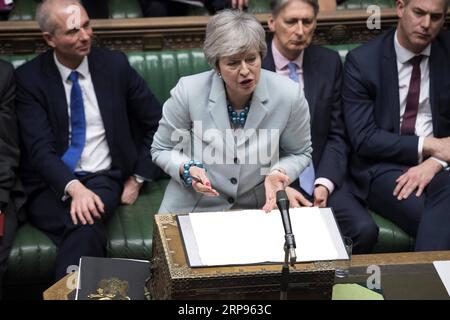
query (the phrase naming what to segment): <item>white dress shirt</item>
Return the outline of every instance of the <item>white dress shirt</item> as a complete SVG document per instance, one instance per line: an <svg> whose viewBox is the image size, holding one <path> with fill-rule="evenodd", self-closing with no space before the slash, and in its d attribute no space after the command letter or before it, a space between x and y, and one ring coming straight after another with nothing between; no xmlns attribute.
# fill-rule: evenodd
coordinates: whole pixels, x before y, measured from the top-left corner
<svg viewBox="0 0 450 320"><path fill-rule="evenodd" d="M275 67L276 73L284 75L289 77L289 73L288 64L291 62L295 63L297 66L297 72L299 80L299 84L302 90L304 89L303 67L302 69L303 64L304 50L295 60L291 61L284 57L275 46L274 42L273 40L271 44ZM328 190L330 195L334 190L335 186L333 182L326 178L322 177L318 177L314 182L314 186L321 185L325 186Z"/></svg>
<svg viewBox="0 0 450 320"><path fill-rule="evenodd" d="M54 60L59 71L63 82L67 104L69 123L69 145L71 137L71 112L70 107L72 83L68 78L72 71L77 71L79 74L79 82L82 92L86 123L86 142L80 160L75 168L75 172L95 172L110 169L112 161L110 154L110 150L106 138L106 134L97 99L89 70L88 61L86 56L76 70L72 70L66 67L59 62L54 53ZM65 190L74 181L72 180L66 186Z"/></svg>
<svg viewBox="0 0 450 320"><path fill-rule="evenodd" d="M433 128L431 107L430 100L430 74L429 59L431 52L431 43L419 54L424 55L420 65L421 73L420 94L418 112L415 125L415 134L419 137L418 150L418 155L419 163L423 162L423 144L425 137L433 136ZM416 55L416 54L401 46L398 40L396 31L394 39L394 43L397 59L397 63L399 83L400 120L400 128L403 121L403 117L405 112L409 88L413 67L408 61ZM432 156L432 158L441 164L444 168L447 167L447 163Z"/></svg>

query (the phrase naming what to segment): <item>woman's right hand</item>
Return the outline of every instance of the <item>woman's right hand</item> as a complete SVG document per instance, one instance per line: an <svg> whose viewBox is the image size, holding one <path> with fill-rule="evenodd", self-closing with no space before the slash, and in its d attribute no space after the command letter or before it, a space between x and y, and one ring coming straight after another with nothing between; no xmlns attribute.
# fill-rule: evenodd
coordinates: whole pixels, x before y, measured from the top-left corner
<svg viewBox="0 0 450 320"><path fill-rule="evenodd" d="M195 167L197 166L194 166L190 167L189 172L192 178L192 188L197 192L207 196L217 196L220 194L214 189L213 189L207 175L205 170L203 168Z"/></svg>

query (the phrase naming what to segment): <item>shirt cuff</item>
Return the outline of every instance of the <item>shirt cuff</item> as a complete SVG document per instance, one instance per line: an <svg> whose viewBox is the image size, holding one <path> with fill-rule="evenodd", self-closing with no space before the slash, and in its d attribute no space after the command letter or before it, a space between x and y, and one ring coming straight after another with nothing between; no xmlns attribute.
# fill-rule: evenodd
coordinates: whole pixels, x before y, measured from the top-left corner
<svg viewBox="0 0 450 320"><path fill-rule="evenodd" d="M140 175L136 174L133 174L134 177L140 180L148 182L152 182L153 180L154 179L144 177Z"/></svg>
<svg viewBox="0 0 450 320"><path fill-rule="evenodd" d="M425 137L419 137L418 144L418 164L422 163L423 161L423 146Z"/></svg>
<svg viewBox="0 0 450 320"><path fill-rule="evenodd" d="M330 180L326 178L321 177L316 179L314 184L315 186L319 185L323 185L324 186L328 189L329 193L330 196L334 190L335 186L333 182Z"/></svg>
<svg viewBox="0 0 450 320"><path fill-rule="evenodd" d="M62 200L63 202L70 198L70 196L67 192L68 187L73 183L77 181L78 181L78 179L74 179L70 181L69 181L65 187L64 190L64 194L62 198Z"/></svg>
<svg viewBox="0 0 450 320"><path fill-rule="evenodd" d="M443 169L447 168L448 166L447 162L446 162L435 157L430 157L430 159L432 159L436 161L437 162L442 165Z"/></svg>

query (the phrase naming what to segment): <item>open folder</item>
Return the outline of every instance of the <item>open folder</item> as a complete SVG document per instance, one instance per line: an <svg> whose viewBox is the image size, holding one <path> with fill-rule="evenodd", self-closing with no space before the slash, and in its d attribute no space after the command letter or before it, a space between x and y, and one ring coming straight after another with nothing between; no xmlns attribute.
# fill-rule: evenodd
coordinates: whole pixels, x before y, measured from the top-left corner
<svg viewBox="0 0 450 320"><path fill-rule="evenodd" d="M201 212L178 216L178 222L183 240L189 266L194 267L255 264L284 262L284 231L280 213L277 209L267 214L262 210L244 210L242 211L216 212ZM290 209L290 216L292 228L296 243L297 262L304 262L334 260L344 260L349 258L344 246L340 232L331 208L300 208Z"/></svg>

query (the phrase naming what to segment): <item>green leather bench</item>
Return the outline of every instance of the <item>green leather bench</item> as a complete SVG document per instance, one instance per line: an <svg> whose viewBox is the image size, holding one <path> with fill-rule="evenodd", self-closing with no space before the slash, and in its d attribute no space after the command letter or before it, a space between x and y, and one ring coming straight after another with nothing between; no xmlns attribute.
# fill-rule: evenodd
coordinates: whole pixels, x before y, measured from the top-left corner
<svg viewBox="0 0 450 320"><path fill-rule="evenodd" d="M339 5L337 7L338 10L362 10L367 8L371 5L376 5L380 7L381 8L394 8L395 6L395 1L393 0L346 0L346 1Z"/></svg>
<svg viewBox="0 0 450 320"><path fill-rule="evenodd" d="M138 18L142 18L142 11L138 2L138 0L109 0L110 19ZM36 5L36 0L15 0L15 7L9 15L9 20L34 20ZM337 7L338 10L361 10L365 9L370 5L377 5L381 8L390 8L395 7L395 0L347 0ZM254 14L265 13L269 13L270 11L269 4L270 0L249 0L249 6L248 11ZM206 9L193 6L188 15L209 15Z"/></svg>
<svg viewBox="0 0 450 320"><path fill-rule="evenodd" d="M143 15L138 0L109 0L109 15L111 19L141 18ZM35 0L16 0L14 8L9 15L8 20L14 21L21 20L33 20L35 16L35 12L37 3ZM259 13L266 13L270 11L269 6L269 0L249 0L249 12L256 14ZM189 15L208 15L208 11L204 8L192 6L192 8L189 12Z"/></svg>
<svg viewBox="0 0 450 320"><path fill-rule="evenodd" d="M118 208L117 213L107 224L109 239L107 253L109 257L121 257L137 259L149 259L151 255L153 216L159 207L168 179L162 179L144 187L136 203L131 206L122 206ZM5 284L6 288L5 297L8 298L8 290L18 286L38 286L41 290L52 283L52 271L56 255L56 249L52 242L40 231L26 223L18 231L10 256L8 264L8 270L5 276ZM209 69L201 51L196 49L193 50L152 52L132 52L128 53L130 63L144 78L161 103L168 99L170 89L174 87L180 76L188 75ZM394 252L409 251L413 249L413 240L391 222L373 213L375 220L380 228L379 239L375 252ZM0 58L11 62L16 67L33 57L33 55L22 55L20 56L0 56ZM343 58L351 46L336 46L331 47L339 52Z"/></svg>

